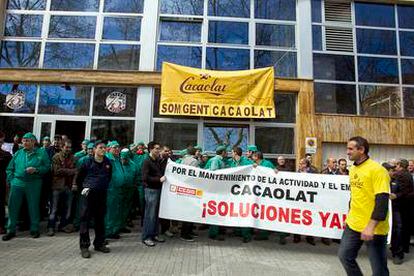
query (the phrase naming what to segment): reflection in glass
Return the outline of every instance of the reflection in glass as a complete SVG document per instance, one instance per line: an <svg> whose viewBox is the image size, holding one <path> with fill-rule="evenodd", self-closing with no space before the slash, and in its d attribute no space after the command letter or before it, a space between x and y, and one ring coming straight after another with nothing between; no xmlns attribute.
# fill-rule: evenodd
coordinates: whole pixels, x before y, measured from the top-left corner
<svg viewBox="0 0 414 276"><path fill-rule="evenodd" d="M400 31L399 33L400 41L400 47L401 55L404 56L410 56L414 57L414 46L413 48L414 42L414 32L404 32Z"/></svg>
<svg viewBox="0 0 414 276"><path fill-rule="evenodd" d="M279 93L275 93L275 100L276 118L268 119L255 119L255 121L273 122L284 123L295 123L296 119L296 96L297 95L288 93L284 94L277 92Z"/></svg>
<svg viewBox="0 0 414 276"><path fill-rule="evenodd" d="M42 114L51 114L74 115L89 115L89 109L90 95L91 87L79 86L71 86L47 85L41 85L40 88L40 93L39 108L38 112Z"/></svg>
<svg viewBox="0 0 414 276"><path fill-rule="evenodd" d="M321 9L321 0L313 0L311 1L312 17L312 22L316 22L321 23L322 14Z"/></svg>
<svg viewBox="0 0 414 276"><path fill-rule="evenodd" d="M211 16L235 17L243 17L247 18L250 17L250 0L208 0L208 15Z"/></svg>
<svg viewBox="0 0 414 276"><path fill-rule="evenodd" d="M13 138L16 134L22 137L25 133L29 132L33 132L33 126L34 118L32 117L23 117L11 116L13 117L5 116L0 116L0 125L2 126L2 130L5 134L5 142L11 143L13 142Z"/></svg>
<svg viewBox="0 0 414 276"><path fill-rule="evenodd" d="M249 69L250 57L249 50L240 49L218 48L207 48L206 67L207 69L224 70L242 70Z"/></svg>
<svg viewBox="0 0 414 276"><path fill-rule="evenodd" d="M4 68L15 67L19 67L34 68L38 67L39 60L40 54L41 42L30 42L8 41L1 41L1 50L0 67Z"/></svg>
<svg viewBox="0 0 414 276"><path fill-rule="evenodd" d="M407 28L414 29L414 6L410 5L398 5L398 16L399 28Z"/></svg>
<svg viewBox="0 0 414 276"><path fill-rule="evenodd" d="M124 17L120 18L116 17L113 18L107 17L104 18L103 34L102 39L123 40L129 40L138 41L140 40L140 36L141 18L133 17L128 18Z"/></svg>
<svg viewBox="0 0 414 276"><path fill-rule="evenodd" d="M139 70L140 45L125 45L105 44L101 44L100 46L98 66L99 69L124 70Z"/></svg>
<svg viewBox="0 0 414 276"><path fill-rule="evenodd" d="M219 21L209 21L209 33L208 42L217 43L242 44L248 44L248 23L233 22Z"/></svg>
<svg viewBox="0 0 414 276"><path fill-rule="evenodd" d="M414 88L403 87L404 111L404 116L407 117L414 117Z"/></svg>
<svg viewBox="0 0 414 276"><path fill-rule="evenodd" d="M364 29L357 29L356 31L357 41L357 45L358 53L376 54L391 55L396 55L397 53L396 44L396 40L395 31L382 30Z"/></svg>
<svg viewBox="0 0 414 276"><path fill-rule="evenodd" d="M321 26L313 25L312 28L312 38L313 50L317 50L322 51L322 30Z"/></svg>
<svg viewBox="0 0 414 276"><path fill-rule="evenodd" d="M198 128L197 124L189 124L179 123L181 124L173 123L154 123L154 140L162 144L162 145L166 145L170 147L174 150L180 150L186 148L191 145L193 146L197 144L197 128Z"/></svg>
<svg viewBox="0 0 414 276"><path fill-rule="evenodd" d="M364 82L390 83L398 83L398 72L397 59L387 58L364 57L358 56L358 65L359 81Z"/></svg>
<svg viewBox="0 0 414 276"><path fill-rule="evenodd" d="M169 21L160 21L160 41L164 41L195 42L201 42L201 30L202 24L198 22L185 22L179 21L181 22Z"/></svg>
<svg viewBox="0 0 414 276"><path fill-rule="evenodd" d="M7 14L5 25L5 36L26 37L41 37L42 24L43 16L37 15L12 14Z"/></svg>
<svg viewBox="0 0 414 276"><path fill-rule="evenodd" d="M355 81L355 71L354 56L346 55L317 54L313 54L313 65L314 77L315 79L334 80Z"/></svg>
<svg viewBox="0 0 414 276"><path fill-rule="evenodd" d="M227 147L227 151L231 151L234 146L241 147L244 152L247 148L249 136L249 126L245 125L233 125L229 126L215 125L206 124L204 127L203 137L204 145L204 151L215 152L217 147L223 145Z"/></svg>
<svg viewBox="0 0 414 276"><path fill-rule="evenodd" d="M135 120L123 120L101 119L93 119L91 126L91 139L95 140L110 141L115 140L119 142L121 146L127 146L134 141L134 128Z"/></svg>
<svg viewBox="0 0 414 276"><path fill-rule="evenodd" d="M50 122L42 122L41 125L41 131L40 138L42 139L47 136L50 137L52 136L52 123Z"/></svg>
<svg viewBox="0 0 414 276"><path fill-rule="evenodd" d="M314 99L315 103L315 111L318 113L324 113L347 114L357 114L356 102L356 94L355 85L340 84L320 83L314 83L315 97Z"/></svg>
<svg viewBox="0 0 414 276"><path fill-rule="evenodd" d="M389 117L394 116L401 116L401 105L400 92L399 87L381 86L377 86L359 85L360 105L360 115L379 116L385 116Z"/></svg>
<svg viewBox="0 0 414 276"><path fill-rule="evenodd" d="M143 4L144 0L105 0L104 8L104 12L111 12L130 13L142 13L143 11Z"/></svg>
<svg viewBox="0 0 414 276"><path fill-rule="evenodd" d="M69 11L98 11L99 7L99 4L100 0L70 0L72 1L64 0L51 0L51 5L50 10Z"/></svg>
<svg viewBox="0 0 414 276"><path fill-rule="evenodd" d="M290 48L295 47L295 25L286 25L264 24L256 24L256 45L274 46L281 47L286 47Z"/></svg>
<svg viewBox="0 0 414 276"><path fill-rule="evenodd" d="M385 27L395 27L395 22L394 5L379 4L375 3L371 3L355 2L355 9L356 25L370 26Z"/></svg>
<svg viewBox="0 0 414 276"><path fill-rule="evenodd" d="M10 0L5 2L7 2L7 9L26 10L44 10L46 6L46 1L48 0Z"/></svg>
<svg viewBox="0 0 414 276"><path fill-rule="evenodd" d="M255 50L255 68L259 68L271 66L275 67L275 76L282 77L288 77L293 78L297 76L297 64L296 53L294 52L275 51Z"/></svg>
<svg viewBox="0 0 414 276"><path fill-rule="evenodd" d="M162 68L162 62L170 62L186 66L201 68L201 56L202 52L201 47L171 46L159 45L157 53L157 69L159 72Z"/></svg>
<svg viewBox="0 0 414 276"><path fill-rule="evenodd" d="M405 84L414 84L414 59L402 59L401 62L402 78L402 82Z"/></svg>
<svg viewBox="0 0 414 276"><path fill-rule="evenodd" d="M93 112L93 116L107 116L130 117L135 117L135 111L137 92L137 88L113 87L95 87L94 95Z"/></svg>
<svg viewBox="0 0 414 276"><path fill-rule="evenodd" d="M286 20L295 21L296 19L296 0L255 0L255 18L266 19Z"/></svg>
<svg viewBox="0 0 414 276"><path fill-rule="evenodd" d="M37 86L35 85L25 85L19 84L18 86L10 84L0 84L0 113L34 113L35 110Z"/></svg>
<svg viewBox="0 0 414 276"><path fill-rule="evenodd" d="M95 48L94 44L72 43L46 43L44 63L44 68L60 68L75 69L92 68L93 66L94 52Z"/></svg>
<svg viewBox="0 0 414 276"><path fill-rule="evenodd" d="M281 154L294 154L294 128L279 128L259 127L255 127L255 141L256 145L258 145L260 150L264 153Z"/></svg>
<svg viewBox="0 0 414 276"><path fill-rule="evenodd" d="M92 16L51 16L50 20L49 35L50 38L95 38L96 17Z"/></svg>
<svg viewBox="0 0 414 276"><path fill-rule="evenodd" d="M161 7L160 9L161 13L168 14L177 14L198 15L203 15L203 10L204 0L161 0Z"/></svg>

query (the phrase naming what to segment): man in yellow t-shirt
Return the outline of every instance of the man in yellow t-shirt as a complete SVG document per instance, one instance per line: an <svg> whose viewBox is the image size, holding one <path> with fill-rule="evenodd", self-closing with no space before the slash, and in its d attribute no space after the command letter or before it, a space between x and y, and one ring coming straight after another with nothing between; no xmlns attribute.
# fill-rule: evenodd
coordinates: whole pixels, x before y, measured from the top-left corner
<svg viewBox="0 0 414 276"><path fill-rule="evenodd" d="M388 219L388 207L390 188L390 178L388 172L378 163L370 159L368 155L369 149L369 145L367 140L359 136L349 139L347 146L347 154L350 160L355 162L349 172L351 192L350 210L347 217L345 230L342 237L338 255L347 275L363 275L361 270L356 261L359 250L364 242L366 243L373 275L389 275L387 264L387 254L386 250L387 234L389 230Z"/></svg>

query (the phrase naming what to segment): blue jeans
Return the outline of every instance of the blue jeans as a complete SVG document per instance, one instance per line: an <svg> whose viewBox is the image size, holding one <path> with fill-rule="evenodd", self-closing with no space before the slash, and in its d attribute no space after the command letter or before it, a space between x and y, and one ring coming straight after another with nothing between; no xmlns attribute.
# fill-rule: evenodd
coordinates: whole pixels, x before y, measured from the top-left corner
<svg viewBox="0 0 414 276"><path fill-rule="evenodd" d="M353 230L346 226L343 234L338 252L338 256L348 276L349 275L356 276L363 275L361 270L356 260L358 253L364 242L361 238L361 233ZM371 266L372 272L374 276L382 276L389 275L389 271L387 265L387 254L386 249L387 235L375 235L373 240L365 242L368 250L368 255Z"/></svg>
<svg viewBox="0 0 414 276"><path fill-rule="evenodd" d="M52 192L51 209L49 217L48 228L55 230L55 228L59 207L62 207L60 211L60 218L59 229L61 229L67 225L71 212L72 197L72 193L68 187L65 187L64 190L53 190Z"/></svg>
<svg viewBox="0 0 414 276"><path fill-rule="evenodd" d="M403 227L402 223L401 214L397 207L393 206L392 213L392 227L391 246L391 250L393 257L397 257L402 258L404 257L403 246L403 237L402 235L403 231Z"/></svg>
<svg viewBox="0 0 414 276"><path fill-rule="evenodd" d="M152 239L158 235L159 229L158 224L159 220L158 215L160 200L161 190L156 189L144 188L145 200L145 211L144 216L143 227L142 240Z"/></svg>

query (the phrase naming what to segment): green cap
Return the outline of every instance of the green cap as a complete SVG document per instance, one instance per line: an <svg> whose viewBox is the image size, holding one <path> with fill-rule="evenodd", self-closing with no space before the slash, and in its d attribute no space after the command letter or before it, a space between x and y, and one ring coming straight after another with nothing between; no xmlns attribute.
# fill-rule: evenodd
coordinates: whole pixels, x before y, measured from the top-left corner
<svg viewBox="0 0 414 276"><path fill-rule="evenodd" d="M137 144L137 146L145 146L145 143L143 141L139 141Z"/></svg>
<svg viewBox="0 0 414 276"><path fill-rule="evenodd" d="M49 136L45 136L43 139L43 141L47 140L45 141L50 141L50 137Z"/></svg>
<svg viewBox="0 0 414 276"><path fill-rule="evenodd" d="M179 154L179 155L183 156L187 155L188 152L187 149L184 149L180 151Z"/></svg>
<svg viewBox="0 0 414 276"><path fill-rule="evenodd" d="M202 151L202 147L198 145L197 145L193 147L195 148L194 149L201 151Z"/></svg>
<svg viewBox="0 0 414 276"><path fill-rule="evenodd" d="M28 139L37 140L37 139L33 133L29 132L25 134L24 133L23 139Z"/></svg>
<svg viewBox="0 0 414 276"><path fill-rule="evenodd" d="M108 143L108 147L119 147L120 146L118 142L115 140L113 141L112 141Z"/></svg>
<svg viewBox="0 0 414 276"><path fill-rule="evenodd" d="M248 151L257 152L258 150L257 146L255 145L248 145L247 148Z"/></svg>
<svg viewBox="0 0 414 276"><path fill-rule="evenodd" d="M120 154L120 157L123 159L129 159L130 157L130 153L129 149L125 148L123 149L122 150Z"/></svg>
<svg viewBox="0 0 414 276"><path fill-rule="evenodd" d="M88 139L84 139L82 143L83 144L84 144L88 145L90 142Z"/></svg>
<svg viewBox="0 0 414 276"><path fill-rule="evenodd" d="M94 143L89 143L88 142L87 149L93 149L95 145Z"/></svg>
<svg viewBox="0 0 414 276"><path fill-rule="evenodd" d="M133 143L129 145L129 148L135 148L137 145Z"/></svg>
<svg viewBox="0 0 414 276"><path fill-rule="evenodd" d="M216 152L219 151L226 151L227 149L227 147L223 145L221 145L216 148Z"/></svg>

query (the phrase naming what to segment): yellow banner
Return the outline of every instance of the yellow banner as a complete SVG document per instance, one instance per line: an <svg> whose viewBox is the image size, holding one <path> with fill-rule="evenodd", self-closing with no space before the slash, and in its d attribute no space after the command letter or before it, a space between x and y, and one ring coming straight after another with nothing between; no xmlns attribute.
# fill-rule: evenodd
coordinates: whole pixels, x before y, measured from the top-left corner
<svg viewBox="0 0 414 276"><path fill-rule="evenodd" d="M192 116L215 117L248 118L275 118L274 93L274 72L273 67L259 69L239 71L216 71L199 69L172 64L164 62L162 68L161 98L159 112L163 115L173 115Z"/></svg>

